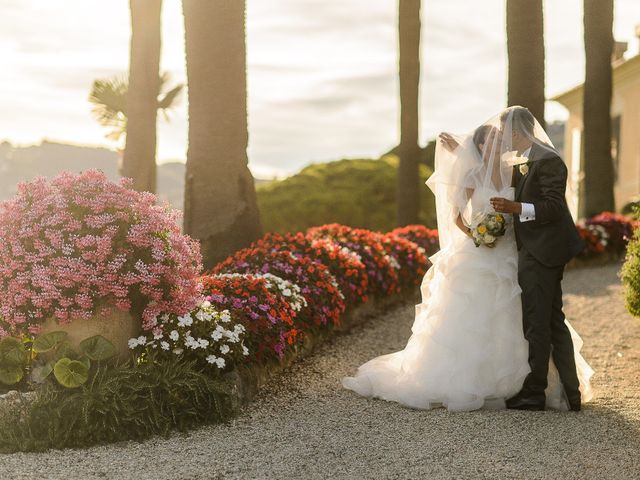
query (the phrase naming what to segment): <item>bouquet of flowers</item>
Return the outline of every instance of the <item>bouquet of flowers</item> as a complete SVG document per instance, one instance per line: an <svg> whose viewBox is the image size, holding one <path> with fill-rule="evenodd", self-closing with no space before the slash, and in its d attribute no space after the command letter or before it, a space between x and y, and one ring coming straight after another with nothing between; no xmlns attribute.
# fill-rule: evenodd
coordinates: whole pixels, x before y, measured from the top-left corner
<svg viewBox="0 0 640 480"><path fill-rule="evenodd" d="M473 237L476 247L483 245L490 248L496 247L495 246L497 239L505 234L507 225L506 219L504 215L500 213L487 213L476 225L471 228L471 233Z"/></svg>

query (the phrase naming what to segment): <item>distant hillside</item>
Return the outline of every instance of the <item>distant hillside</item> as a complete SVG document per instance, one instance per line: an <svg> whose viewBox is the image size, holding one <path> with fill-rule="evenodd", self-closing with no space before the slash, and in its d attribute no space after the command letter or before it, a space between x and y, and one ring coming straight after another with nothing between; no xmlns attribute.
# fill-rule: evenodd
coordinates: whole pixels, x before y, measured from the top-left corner
<svg viewBox="0 0 640 480"><path fill-rule="evenodd" d="M58 143L45 140L40 144L24 147L17 147L6 141L0 144L0 200L11 198L16 192L18 182L28 181L38 176L52 177L64 171L78 172L90 169L101 169L110 180L118 180L118 153L105 148L80 146ZM158 196L163 200L168 201L175 209L182 209L185 165L180 162L170 162L158 166ZM267 180L256 179L256 184L263 183Z"/></svg>
<svg viewBox="0 0 640 480"><path fill-rule="evenodd" d="M257 188L258 204L264 230L278 233L301 231L312 226L335 222L355 227L383 231L391 230L395 226L396 216L396 207L397 157L389 155L378 160L366 159L349 159L310 165L293 176L261 185ZM431 169L424 165L420 165L421 196L420 223L429 226L435 226L435 205L432 193L423 183L431 173Z"/></svg>

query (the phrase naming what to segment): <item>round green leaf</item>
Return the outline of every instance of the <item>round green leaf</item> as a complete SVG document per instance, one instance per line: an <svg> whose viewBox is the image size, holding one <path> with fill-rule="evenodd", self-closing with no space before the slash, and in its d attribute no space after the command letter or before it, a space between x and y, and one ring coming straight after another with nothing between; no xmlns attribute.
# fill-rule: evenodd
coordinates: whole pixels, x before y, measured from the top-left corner
<svg viewBox="0 0 640 480"><path fill-rule="evenodd" d="M4 367L5 366L22 367L26 365L28 359L28 355L23 344L19 339L12 337L4 337L0 342L0 366Z"/></svg>
<svg viewBox="0 0 640 480"><path fill-rule="evenodd" d="M117 352L115 347L112 342L111 342L101 335L95 335L80 342L79 347L84 354L92 360L99 361L105 360L114 356Z"/></svg>
<svg viewBox="0 0 640 480"><path fill-rule="evenodd" d="M0 382L7 385L12 385L18 383L22 379L23 375L23 368L16 366L5 366L0 367Z"/></svg>
<svg viewBox="0 0 640 480"><path fill-rule="evenodd" d="M53 349L66 339L68 335L67 332L61 331L54 331L38 336L34 341L33 346L33 350L38 353L41 353L49 351Z"/></svg>
<svg viewBox="0 0 640 480"><path fill-rule="evenodd" d="M68 388L76 388L85 383L88 379L88 369L85 364L79 361L67 358L63 358L56 363L54 367L54 376L61 385Z"/></svg>

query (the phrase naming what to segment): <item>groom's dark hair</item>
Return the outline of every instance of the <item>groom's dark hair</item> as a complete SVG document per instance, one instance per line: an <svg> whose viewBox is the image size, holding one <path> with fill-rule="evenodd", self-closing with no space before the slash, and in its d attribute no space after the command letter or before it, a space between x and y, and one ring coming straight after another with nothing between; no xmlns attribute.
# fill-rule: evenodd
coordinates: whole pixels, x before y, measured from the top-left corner
<svg viewBox="0 0 640 480"><path fill-rule="evenodd" d="M512 129L520 132L529 136L534 136L535 119L532 113L527 108L520 106L514 106L504 111L501 115L500 120L504 124L509 114L513 114L512 121Z"/></svg>

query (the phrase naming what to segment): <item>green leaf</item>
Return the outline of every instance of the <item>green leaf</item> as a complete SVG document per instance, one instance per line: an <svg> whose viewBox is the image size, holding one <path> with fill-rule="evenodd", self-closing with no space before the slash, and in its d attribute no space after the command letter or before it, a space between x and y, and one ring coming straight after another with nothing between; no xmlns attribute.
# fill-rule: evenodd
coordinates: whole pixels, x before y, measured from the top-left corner
<svg viewBox="0 0 640 480"><path fill-rule="evenodd" d="M85 364L79 361L67 358L63 358L57 362L54 367L54 376L61 385L67 388L76 388L85 383L88 379L88 369Z"/></svg>
<svg viewBox="0 0 640 480"><path fill-rule="evenodd" d="M66 339L68 335L67 332L61 331L54 331L38 336L35 340L33 344L33 350L38 353L43 353L51 350L58 346L62 341Z"/></svg>
<svg viewBox="0 0 640 480"><path fill-rule="evenodd" d="M23 375L23 368L16 366L2 366L0 369L0 382L7 385L12 385L18 383L22 379Z"/></svg>
<svg viewBox="0 0 640 480"><path fill-rule="evenodd" d="M77 353L74 349L69 341L64 340L56 347L55 356L55 360L59 360L65 358L75 359L78 357Z"/></svg>
<svg viewBox="0 0 640 480"><path fill-rule="evenodd" d="M34 368L31 374L32 380L37 383L42 383L52 372L54 368L54 362L50 361L43 365L39 365Z"/></svg>
<svg viewBox="0 0 640 480"><path fill-rule="evenodd" d="M88 370L91 368L91 361L89 357L85 355L82 356L77 359L77 360L85 365Z"/></svg>
<svg viewBox="0 0 640 480"><path fill-rule="evenodd" d="M116 355L117 351L113 343L108 340L104 337L100 335L96 335L82 341L79 345L80 351L92 360L99 361L105 360Z"/></svg>
<svg viewBox="0 0 640 480"><path fill-rule="evenodd" d="M0 366L5 367L19 367L21 370L26 364L28 359L28 355L23 344L19 339L12 337L4 337L0 342Z"/></svg>

